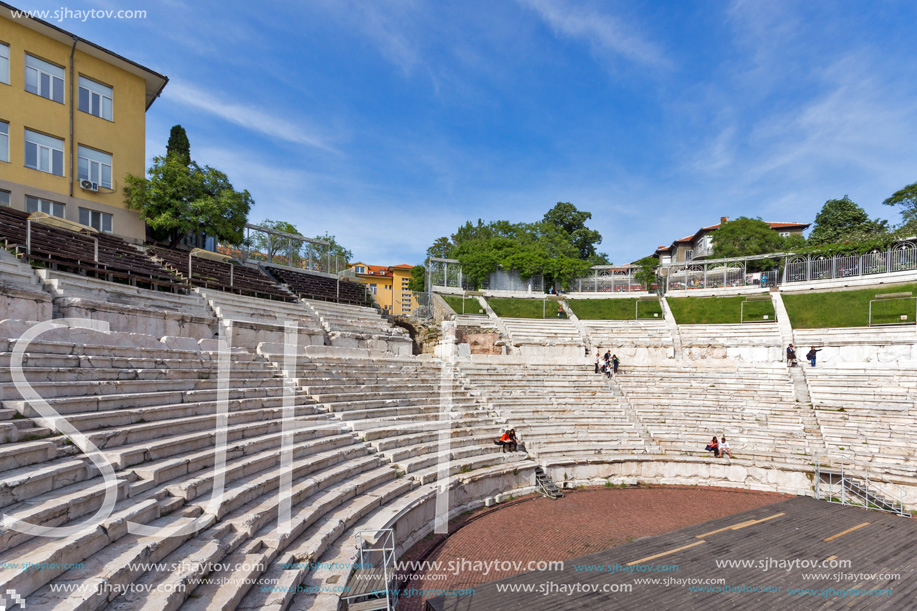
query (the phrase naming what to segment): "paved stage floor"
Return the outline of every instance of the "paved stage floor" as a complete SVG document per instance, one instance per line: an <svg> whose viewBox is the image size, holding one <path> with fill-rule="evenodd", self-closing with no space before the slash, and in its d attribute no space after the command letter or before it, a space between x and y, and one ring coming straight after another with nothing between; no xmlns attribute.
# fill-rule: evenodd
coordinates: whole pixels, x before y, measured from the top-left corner
<svg viewBox="0 0 917 611"><path fill-rule="evenodd" d="M563 570L528 572L474 587L474 593L442 596L428 599L426 608L432 611L557 611L591 609L809 609L917 609L917 520L799 497L612 548L565 562Z"/></svg>

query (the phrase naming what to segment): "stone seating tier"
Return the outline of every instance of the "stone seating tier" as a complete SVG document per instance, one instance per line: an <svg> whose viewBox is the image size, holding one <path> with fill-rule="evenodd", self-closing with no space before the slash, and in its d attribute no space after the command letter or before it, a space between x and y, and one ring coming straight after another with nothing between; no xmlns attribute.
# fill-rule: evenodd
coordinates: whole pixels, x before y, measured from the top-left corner
<svg viewBox="0 0 917 611"><path fill-rule="evenodd" d="M528 344L556 344L583 345L583 341L575 324L569 319L529 319L503 318L502 320L513 344L517 345Z"/></svg>

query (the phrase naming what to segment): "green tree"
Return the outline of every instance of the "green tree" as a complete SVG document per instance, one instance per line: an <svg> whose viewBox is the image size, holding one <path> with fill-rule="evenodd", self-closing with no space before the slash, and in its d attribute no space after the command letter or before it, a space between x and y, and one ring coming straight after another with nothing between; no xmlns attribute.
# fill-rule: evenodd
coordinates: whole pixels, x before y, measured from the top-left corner
<svg viewBox="0 0 917 611"><path fill-rule="evenodd" d="M149 178L127 175L123 193L127 207L140 212L141 219L149 225L158 239L167 240L173 249L187 234L202 233L232 244L240 244L243 240L243 231L253 201L248 191L236 191L224 173L208 166L200 167L195 162L185 163L182 155L175 154L165 157L156 157L148 172Z"/></svg>
<svg viewBox="0 0 917 611"><path fill-rule="evenodd" d="M299 257L303 249L303 242L292 241L292 245L286 237L262 232L256 232L252 234L252 242L251 247L266 255L268 261L272 260L275 254L282 252L288 254L288 246L292 246L292 256ZM259 225L264 228L291 234L296 235L302 235L296 227L289 222L264 219Z"/></svg>
<svg viewBox="0 0 917 611"><path fill-rule="evenodd" d="M174 125L171 129L166 149L166 157L176 155L186 165L190 165L192 160L190 150L190 143L185 130L181 125Z"/></svg>
<svg viewBox="0 0 917 611"><path fill-rule="evenodd" d="M329 243L330 247L322 247L322 252L326 254L330 251L332 258L337 260L341 265L340 269L344 269L349 264L353 257L352 251L338 243L334 235L325 232L325 234L316 236L314 239L324 241Z"/></svg>
<svg viewBox="0 0 917 611"><path fill-rule="evenodd" d="M421 265L416 265L411 268L411 278L408 283L409 290L416 292L424 292L426 289L425 280L426 282L426 268Z"/></svg>
<svg viewBox="0 0 917 611"><path fill-rule="evenodd" d="M598 231L589 229L585 223L593 216L590 212L578 210L571 202L559 202L544 215L543 221L550 223L564 230L569 236L571 241L578 251L578 259L589 260L597 254L596 247L602 240L602 236Z"/></svg>
<svg viewBox="0 0 917 611"><path fill-rule="evenodd" d="M828 200L815 218L815 226L809 236L808 241L809 245L818 245L834 243L849 240L859 240L868 239L887 232L887 222L879 219L871 220L865 210L852 201L845 194L844 198Z"/></svg>
<svg viewBox="0 0 917 611"><path fill-rule="evenodd" d="M447 237L440 237L435 240L432 246L427 249L426 254L429 256L437 258L451 258L450 256L454 246L450 239Z"/></svg>
<svg viewBox="0 0 917 611"><path fill-rule="evenodd" d="M784 239L765 222L758 218L740 217L734 220L723 223L712 235L714 247L714 258L738 257L781 252L784 245Z"/></svg>
<svg viewBox="0 0 917 611"><path fill-rule="evenodd" d="M633 263L640 266L640 269L634 274L634 278L648 291L650 287L656 280L656 269L659 264L658 259L654 256L647 256Z"/></svg>
<svg viewBox="0 0 917 611"><path fill-rule="evenodd" d="M900 229L909 234L917 233L917 183L912 183L897 191L883 202L886 205L900 207L903 220Z"/></svg>

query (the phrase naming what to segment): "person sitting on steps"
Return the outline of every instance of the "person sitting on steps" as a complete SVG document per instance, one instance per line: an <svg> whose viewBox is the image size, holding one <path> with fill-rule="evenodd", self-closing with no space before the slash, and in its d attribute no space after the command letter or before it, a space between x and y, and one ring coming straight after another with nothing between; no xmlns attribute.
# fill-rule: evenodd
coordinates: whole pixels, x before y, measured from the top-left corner
<svg viewBox="0 0 917 611"><path fill-rule="evenodd" d="M517 448L517 443L514 430L508 429L501 436L497 443L502 446L501 453L505 453L508 447L510 452L515 452Z"/></svg>
<svg viewBox="0 0 917 611"><path fill-rule="evenodd" d="M720 457L724 457L728 454L729 458L732 458L729 444L724 435L721 439L719 446Z"/></svg>
<svg viewBox="0 0 917 611"><path fill-rule="evenodd" d="M715 457L719 458L719 443L717 437L714 435L712 439L708 444L705 449L707 451L712 451Z"/></svg>

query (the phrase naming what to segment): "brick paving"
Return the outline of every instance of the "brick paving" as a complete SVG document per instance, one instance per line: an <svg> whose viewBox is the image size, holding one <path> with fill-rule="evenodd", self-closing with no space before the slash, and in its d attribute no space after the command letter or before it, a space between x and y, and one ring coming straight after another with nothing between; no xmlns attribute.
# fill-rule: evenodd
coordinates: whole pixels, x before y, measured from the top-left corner
<svg viewBox="0 0 917 611"><path fill-rule="evenodd" d="M778 502L792 497L774 493L702 487L656 486L624 488L588 488L569 492L565 498L555 501L540 497L465 515L450 524L450 530L475 518L450 538L426 560L454 564L439 574L427 573L422 580L412 580L408 587L442 589L472 587L521 573L527 570L492 570L486 575L462 564L462 560L487 562L498 561L519 562L568 560L597 552L644 537L653 536ZM430 535L398 559L404 561L416 559L442 538ZM400 600L399 611L423 611L423 599L420 595Z"/></svg>

